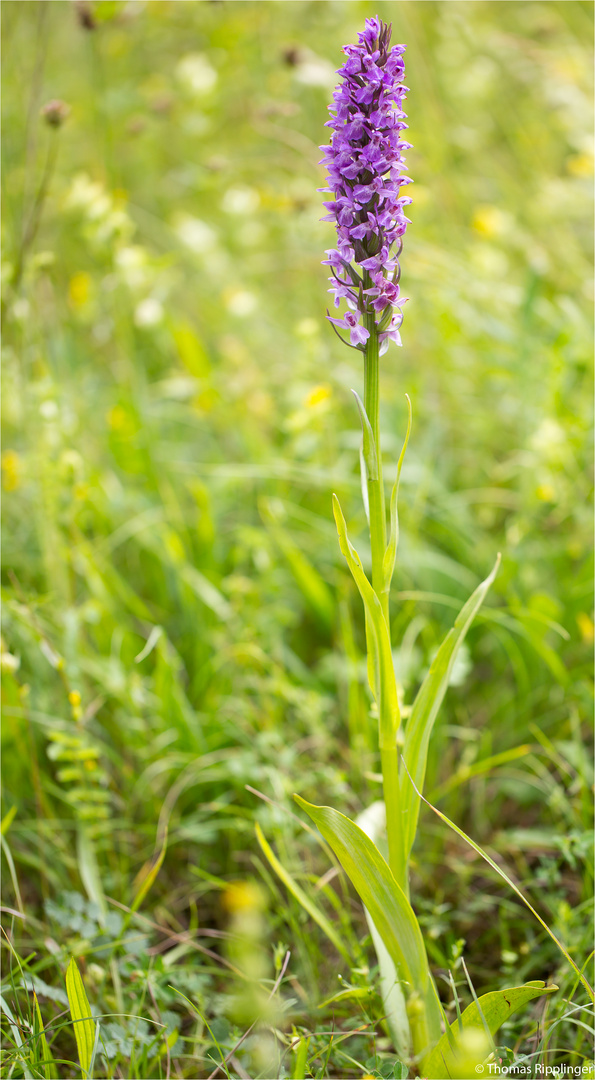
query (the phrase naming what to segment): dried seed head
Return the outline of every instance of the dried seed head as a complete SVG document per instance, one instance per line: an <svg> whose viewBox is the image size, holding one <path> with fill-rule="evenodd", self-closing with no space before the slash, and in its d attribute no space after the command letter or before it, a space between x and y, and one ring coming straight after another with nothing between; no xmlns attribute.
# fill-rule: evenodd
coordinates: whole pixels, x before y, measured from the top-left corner
<svg viewBox="0 0 595 1080"><path fill-rule="evenodd" d="M59 99L53 99L44 105L39 113L45 120L48 125L54 128L60 128L70 114L70 107L63 101Z"/></svg>
<svg viewBox="0 0 595 1080"><path fill-rule="evenodd" d="M96 29L97 23L89 0L75 0L75 8L80 26L87 31L91 31Z"/></svg>

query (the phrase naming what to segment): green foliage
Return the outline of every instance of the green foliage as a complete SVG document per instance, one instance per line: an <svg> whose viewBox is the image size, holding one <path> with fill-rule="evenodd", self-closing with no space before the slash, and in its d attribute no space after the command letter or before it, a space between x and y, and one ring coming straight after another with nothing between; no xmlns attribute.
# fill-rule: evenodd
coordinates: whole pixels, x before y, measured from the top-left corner
<svg viewBox="0 0 595 1080"><path fill-rule="evenodd" d="M380 748L394 746L400 721L400 716L388 629L382 611L380 601L373 589L364 571L361 558L349 540L345 520L337 497L333 495L333 510L338 531L340 548L347 562L364 604L367 633L369 671L371 671L370 686L377 702L379 716L379 740Z"/></svg>
<svg viewBox="0 0 595 1080"><path fill-rule="evenodd" d="M366 475L368 480L378 480L378 461L377 450L372 429L365 409L361 399L355 390L351 390L354 395L360 416L362 427L362 451L366 469Z"/></svg>
<svg viewBox="0 0 595 1080"><path fill-rule="evenodd" d="M257 822L256 833L259 845L272 868L289 891L296 898L298 902L319 925L325 934L345 960L349 962L349 954L333 925L319 908L308 897L293 878L284 868L275 855L265 838L260 827Z"/></svg>
<svg viewBox="0 0 595 1080"><path fill-rule="evenodd" d="M410 852L415 839L419 810L419 796L415 788L423 790L430 739L436 719L450 681L459 650L497 572L500 561L500 556L490 574L477 588L462 609L436 655L413 703L407 725L403 749L402 783L403 787L403 806L406 856Z"/></svg>
<svg viewBox="0 0 595 1080"><path fill-rule="evenodd" d="M57 1075L56 1067L49 1049L44 1028L38 1001L35 995L35 1016L34 1039L38 1041L38 1045L35 1049L42 1068L42 1074L46 1080L55 1080Z"/></svg>
<svg viewBox="0 0 595 1080"><path fill-rule="evenodd" d="M518 987L507 988L483 995L471 1003L443 1035L432 1051L426 1063L426 1067L429 1076L456 1075L458 1045L468 1029L473 1028L483 1032L485 1026L493 1036L514 1011L521 1008L529 1001L539 996L555 992L559 988L555 986L547 986L542 982L535 982Z"/></svg>
<svg viewBox="0 0 595 1080"><path fill-rule="evenodd" d="M91 1008L87 997L82 979L74 958L71 958L66 974L66 988L80 1064L83 1071L87 1076L91 1076L91 1066L94 1055L95 1037L95 1025L92 1018Z"/></svg>
<svg viewBox="0 0 595 1080"><path fill-rule="evenodd" d="M408 987L410 996L417 995L416 1022L421 1030L421 1046L426 1052L437 1041L440 1031L440 1010L434 985L429 975L424 944L418 922L406 896L374 844L358 826L344 815L329 807L311 805L296 795L296 801L308 813L336 854L367 909L394 963L397 979ZM413 1017L409 1015L410 1023L413 1028ZM426 1062L422 1057L422 1069Z"/></svg>
<svg viewBox="0 0 595 1080"><path fill-rule="evenodd" d="M388 541L383 560L383 592L389 593L395 566L399 534L398 511L398 497L402 467L411 432L412 414L411 402L407 394L408 416L407 429L403 445L397 464L396 478L392 489L389 506L390 524L390 531Z"/></svg>

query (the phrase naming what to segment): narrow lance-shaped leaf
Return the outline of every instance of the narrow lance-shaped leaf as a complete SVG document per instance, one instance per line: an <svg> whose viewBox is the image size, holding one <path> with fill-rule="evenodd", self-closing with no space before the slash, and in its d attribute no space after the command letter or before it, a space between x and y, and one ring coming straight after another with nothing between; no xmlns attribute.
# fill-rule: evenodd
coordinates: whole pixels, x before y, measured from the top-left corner
<svg viewBox="0 0 595 1080"><path fill-rule="evenodd" d="M81 1067L88 1076L93 1055L95 1040L95 1026L91 1014L91 1010L82 979L74 958L71 958L66 974L66 988Z"/></svg>
<svg viewBox="0 0 595 1080"><path fill-rule="evenodd" d="M158 875L164 860L167 849L168 837L168 830L166 825L161 848L156 859L142 868L136 879L137 887L131 907L130 914L137 911L152 887Z"/></svg>
<svg viewBox="0 0 595 1080"><path fill-rule="evenodd" d="M449 1078L456 1074L456 1058L451 1047L451 1039L456 1047L463 1031L470 1028L483 1029L484 1019L492 1036L513 1013L535 998L559 990L556 985L547 986L543 981L535 981L519 986L488 993L479 997L477 1002L472 1002L451 1026L449 1031L443 1034L425 1062L425 1074L431 1078Z"/></svg>
<svg viewBox="0 0 595 1080"><path fill-rule="evenodd" d="M408 424L405 438L397 466L397 473L390 500L390 535L389 542L384 555L383 564L383 592L389 592L395 565L399 534L398 515L398 495L402 465L408 444L411 430L412 418L412 410L410 398L406 395L408 406Z"/></svg>
<svg viewBox="0 0 595 1080"><path fill-rule="evenodd" d="M368 480L378 480L378 462L377 451L373 431L363 403L356 391L352 389L358 408L362 425L363 443L363 455Z"/></svg>
<svg viewBox="0 0 595 1080"><path fill-rule="evenodd" d="M364 603L369 654L373 657L375 677L371 687L377 702L379 714L379 739L380 747L394 748L400 720L396 683L388 630L379 599L364 572L360 557L348 538L345 520L337 497L333 494L333 508L339 539L340 548L346 560Z"/></svg>
<svg viewBox="0 0 595 1080"><path fill-rule="evenodd" d="M402 772L402 797L405 826L405 851L408 856L414 841L419 813L419 797L410 781L409 776L419 790L423 790L430 737L439 709L445 695L456 656L470 626L498 570L500 559L499 554L494 567L489 575L477 588L462 609L436 655L417 695L406 727L403 754L406 767Z"/></svg>
<svg viewBox="0 0 595 1080"><path fill-rule="evenodd" d="M98 906L99 910L98 922L104 926L107 908L101 881L94 840L89 827L82 821L77 828L77 851L78 865L80 876L90 900Z"/></svg>
<svg viewBox="0 0 595 1080"><path fill-rule="evenodd" d="M365 515L369 527L370 519L368 485L367 472L362 445L360 448L359 456L360 470L360 486Z"/></svg>
<svg viewBox="0 0 595 1080"><path fill-rule="evenodd" d="M410 1031L405 998L402 987L396 976L395 967L391 956L382 939L368 910L364 907L364 911L378 962L379 974L379 986L381 994L386 1022L398 1057L408 1059L412 1052Z"/></svg>
<svg viewBox="0 0 595 1080"><path fill-rule="evenodd" d="M307 1056L310 1039L303 1036L299 1039L297 1046L294 1051L295 1058L291 1074L292 1080L300 1080L306 1074Z"/></svg>
<svg viewBox="0 0 595 1080"><path fill-rule="evenodd" d="M0 826L0 835L4 836L7 834L17 811L17 805L15 802L2 819Z"/></svg>
<svg viewBox="0 0 595 1080"><path fill-rule="evenodd" d="M429 973L425 948L419 924L408 900L379 851L366 834L346 816L330 807L312 805L297 795L293 795L297 802L309 815L332 848L368 911L394 963L397 976L404 986L408 999L416 993L422 1009L422 1020L425 1030L424 1045L415 1047L417 1053L425 1051L440 1038L440 1014L436 991Z"/></svg>
<svg viewBox="0 0 595 1080"><path fill-rule="evenodd" d="M58 1074L54 1062L53 1057L49 1049L37 996L34 991L35 1022L34 1020L34 1038L38 1040L38 1056L42 1060L37 1063L41 1066L45 1080L53 1080Z"/></svg>
<svg viewBox="0 0 595 1080"><path fill-rule="evenodd" d="M364 907L364 911L378 961L380 981L380 988L386 1020L398 1057L407 1061L411 1054L411 1039L409 1022L406 1009L406 1003L402 987L397 978L394 963L375 925L368 909ZM382 800L377 800L368 806L356 819L356 823L374 844L386 831L386 803Z"/></svg>

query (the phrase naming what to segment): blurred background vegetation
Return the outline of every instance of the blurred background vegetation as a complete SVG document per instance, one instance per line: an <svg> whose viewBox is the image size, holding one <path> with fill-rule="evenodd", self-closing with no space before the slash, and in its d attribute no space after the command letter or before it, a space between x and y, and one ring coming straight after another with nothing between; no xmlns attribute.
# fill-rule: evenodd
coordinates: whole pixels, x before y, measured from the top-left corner
<svg viewBox="0 0 595 1080"><path fill-rule="evenodd" d="M361 390L361 357L341 346L325 321L327 270L319 264L334 235L321 216L319 149L341 51L373 13L393 23L393 40L406 42L413 206L402 261L404 349L390 348L382 367L382 426L390 480L406 425L405 391L413 398L414 426L401 486L401 540L392 610L397 669L406 707L461 604L502 551L502 568L459 662L436 730L428 779L429 798L505 865L582 965L589 953L592 598L591 456L592 316L592 4L578 0L346 2L339 1L3 2L3 13L3 676L5 1001L11 1011L4 1051L12 1076L80 1075L63 985L68 959L75 955L103 1035L95 1075L207 1077L225 1055L227 1076L392 1076L393 1061L382 1023L374 956L357 899L292 809L291 792L356 813L378 795L374 726L366 682L362 613L338 550L329 499L337 490L362 555L367 547L358 476L359 422L349 387ZM543 1003L502 1030L503 1046L581 1065L589 1055L586 1029L568 1015L574 984L550 941L501 882L426 809L416 850L414 896L445 1005L454 1008L449 968L467 1001L461 954L479 992L542 977L561 985L543 1016ZM255 838L256 820L286 869L324 918L317 924L272 869ZM26 1065L35 1022L31 989L36 987L56 1073ZM288 949L292 955L268 1007L267 1022L236 1047L281 970ZM167 852L154 882L149 870L167 835ZM325 917L339 934L340 953L324 931Z"/></svg>

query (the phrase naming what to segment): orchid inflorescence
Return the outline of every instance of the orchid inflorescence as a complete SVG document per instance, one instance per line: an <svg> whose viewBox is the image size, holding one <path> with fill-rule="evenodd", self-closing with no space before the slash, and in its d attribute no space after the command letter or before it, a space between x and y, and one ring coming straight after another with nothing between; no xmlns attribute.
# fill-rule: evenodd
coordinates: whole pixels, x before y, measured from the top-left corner
<svg viewBox="0 0 595 1080"><path fill-rule="evenodd" d="M331 324L350 331L350 345L364 351L371 329L364 324L373 316L382 352L386 351L390 339L400 345L401 306L405 301L399 290L399 256L408 221L403 208L413 200L401 193L401 188L412 181L401 173L406 169L402 152L412 145L400 137L407 126L402 104L408 88L403 83L405 45L399 44L390 48L391 27L374 17L366 20L364 31L358 34L359 44L343 47L348 59L338 72L343 81L335 90L330 111L333 118L325 124L333 130L330 145L322 146L329 187L320 190L332 192L335 200L324 203L329 212L322 220L335 221L338 235L337 248L328 250L324 264L330 266L332 275L330 280L337 308L344 299L349 309L341 319L327 315Z"/></svg>

